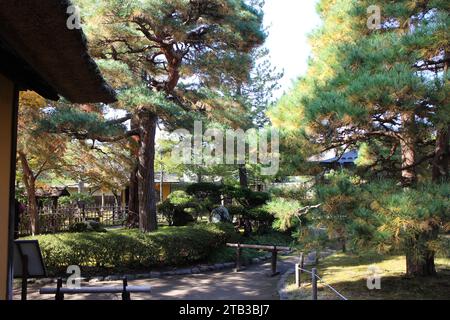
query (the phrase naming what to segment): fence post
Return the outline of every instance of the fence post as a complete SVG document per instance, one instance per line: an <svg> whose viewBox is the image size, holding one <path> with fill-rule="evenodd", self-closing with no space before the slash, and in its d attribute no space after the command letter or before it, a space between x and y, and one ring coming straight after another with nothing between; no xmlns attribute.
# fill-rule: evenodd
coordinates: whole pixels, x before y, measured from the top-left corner
<svg viewBox="0 0 450 320"><path fill-rule="evenodd" d="M28 280L28 256L26 255L22 255L22 274L21 300L25 301L26 299L27 301L27 294L28 290L27 286Z"/></svg>
<svg viewBox="0 0 450 320"><path fill-rule="evenodd" d="M124 277L123 280L123 285L122 296L122 300L127 301L131 300L131 297L130 292L127 291L128 281L127 277Z"/></svg>
<svg viewBox="0 0 450 320"><path fill-rule="evenodd" d="M271 276L273 277L279 274L279 272L277 272L277 257L278 251L276 246L274 246L272 252L272 259L271 264L272 272Z"/></svg>
<svg viewBox="0 0 450 320"><path fill-rule="evenodd" d="M240 263L242 250L241 245L242 244L238 243L236 251L236 267L235 272L239 272L240 270Z"/></svg>
<svg viewBox="0 0 450 320"><path fill-rule="evenodd" d="M299 288L301 287L301 269L300 264L295 264L295 275L296 287Z"/></svg>
<svg viewBox="0 0 450 320"><path fill-rule="evenodd" d="M318 300L317 289L317 277L316 279L317 270L318 269L314 268L312 270L312 299L314 300Z"/></svg>
<svg viewBox="0 0 450 320"><path fill-rule="evenodd" d="M300 253L299 263L295 265L296 270L295 268L296 284L297 288L300 288L301 286L301 275L303 271L304 267L304 259L303 252Z"/></svg>
<svg viewBox="0 0 450 320"><path fill-rule="evenodd" d="M64 293L61 292L62 284L62 278L58 278L57 281L57 288L55 298L56 301L63 301L64 299Z"/></svg>

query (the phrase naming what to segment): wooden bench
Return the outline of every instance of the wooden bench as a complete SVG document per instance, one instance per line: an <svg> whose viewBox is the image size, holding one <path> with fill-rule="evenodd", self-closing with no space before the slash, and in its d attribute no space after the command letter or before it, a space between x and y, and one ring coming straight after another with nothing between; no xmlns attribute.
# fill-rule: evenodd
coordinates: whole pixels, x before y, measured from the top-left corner
<svg viewBox="0 0 450 320"><path fill-rule="evenodd" d="M227 247L236 247L236 272L239 272L241 268L241 261L240 263L242 253L242 249L246 248L267 251L272 253L271 264L272 271L271 275L272 277L278 275L277 268L277 258L278 252L283 251L291 251L291 248L287 247L276 246L258 245L250 245L242 244L238 243L238 244L227 243Z"/></svg>
<svg viewBox="0 0 450 320"><path fill-rule="evenodd" d="M64 297L67 293L68 295L81 294L122 294L122 300L131 300L131 293L151 293L151 286L128 286L128 281L124 277L122 286L115 286L93 287L84 287L72 288L62 287L62 279L58 279L56 288L40 288L40 294L55 294L55 300L60 301L64 300Z"/></svg>

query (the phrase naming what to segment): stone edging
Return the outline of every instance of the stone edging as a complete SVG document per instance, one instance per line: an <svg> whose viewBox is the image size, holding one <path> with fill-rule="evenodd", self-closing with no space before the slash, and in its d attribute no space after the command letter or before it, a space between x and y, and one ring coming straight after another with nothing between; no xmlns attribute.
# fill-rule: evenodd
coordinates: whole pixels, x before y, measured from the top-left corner
<svg viewBox="0 0 450 320"><path fill-rule="evenodd" d="M96 276L85 278L81 280L89 283L104 282L119 281L125 277L129 280L152 279L156 279L173 276L189 275L198 274L202 274L235 268L235 262L227 262L225 263L219 263L211 265L200 265L189 268L174 269L173 271L153 272L138 274L111 275L103 276ZM43 279L29 279L28 282L43 285L57 282L57 278L45 278ZM259 264L271 259L271 254L269 253L264 256L252 259L248 261L248 265L254 265ZM280 253L280 255L287 255L291 253L290 251L285 253Z"/></svg>

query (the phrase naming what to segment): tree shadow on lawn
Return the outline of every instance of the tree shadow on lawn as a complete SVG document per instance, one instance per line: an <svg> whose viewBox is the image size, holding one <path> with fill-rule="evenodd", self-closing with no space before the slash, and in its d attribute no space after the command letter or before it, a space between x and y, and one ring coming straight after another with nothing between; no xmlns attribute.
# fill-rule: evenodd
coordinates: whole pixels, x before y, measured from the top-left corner
<svg viewBox="0 0 450 320"><path fill-rule="evenodd" d="M349 281L335 282L332 286L350 300L450 300L450 270L441 271L437 276L429 277L408 278L404 276L395 276L381 277L381 289L368 290L366 279L358 279L355 281ZM330 299L339 299L331 290L319 285L319 299L329 300Z"/></svg>
<svg viewBox="0 0 450 320"><path fill-rule="evenodd" d="M335 254L324 259L319 261L318 268L338 266L341 267L347 267L365 265L378 263L382 262L386 260L386 256L380 254L374 253L366 253L359 255L360 254L344 253L346 254L340 253Z"/></svg>
<svg viewBox="0 0 450 320"><path fill-rule="evenodd" d="M410 278L406 276L406 262L404 256L384 256L371 253L361 255L339 254L328 257L316 266L319 274L325 282L329 284L346 297L351 300L356 300L391 299L395 300L410 299L450 299L450 260L443 258L436 259L436 266L438 273L435 277L422 277ZM319 283L319 299L340 299L331 290ZM381 289L368 290L367 279L371 276L380 276ZM306 290L302 289L304 295ZM306 286L311 285L308 282ZM375 274L372 270L376 270ZM310 290L305 294L309 294Z"/></svg>

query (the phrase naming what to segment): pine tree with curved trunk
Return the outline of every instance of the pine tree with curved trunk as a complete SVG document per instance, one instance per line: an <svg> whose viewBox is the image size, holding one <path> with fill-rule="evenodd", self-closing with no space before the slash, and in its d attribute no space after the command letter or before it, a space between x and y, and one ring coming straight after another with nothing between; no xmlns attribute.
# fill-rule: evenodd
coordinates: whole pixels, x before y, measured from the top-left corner
<svg viewBox="0 0 450 320"><path fill-rule="evenodd" d="M252 64L250 52L263 43L266 36L262 24L263 13L259 1L253 1L251 5L242 0L185 1L173 0L166 1L158 0L135 1L129 0L104 0L95 2L78 0L82 13L87 13L84 18L90 27L87 31L92 56L100 59L99 64L105 76L119 93L119 102L116 108L126 109L130 114L127 121L136 115L137 128L118 135L119 122L112 124L112 129L106 126L101 130L81 130L67 123L56 123L54 118L45 125L50 131L68 133L75 137L110 142L139 135L139 157L137 174L139 194L139 226L142 231L156 231L156 195L154 191L155 127L159 121L168 129L191 125L195 116L208 113L199 102L206 96L199 91L214 91L221 86L246 81ZM57 118L56 113L65 111L56 110L52 117Z"/></svg>

